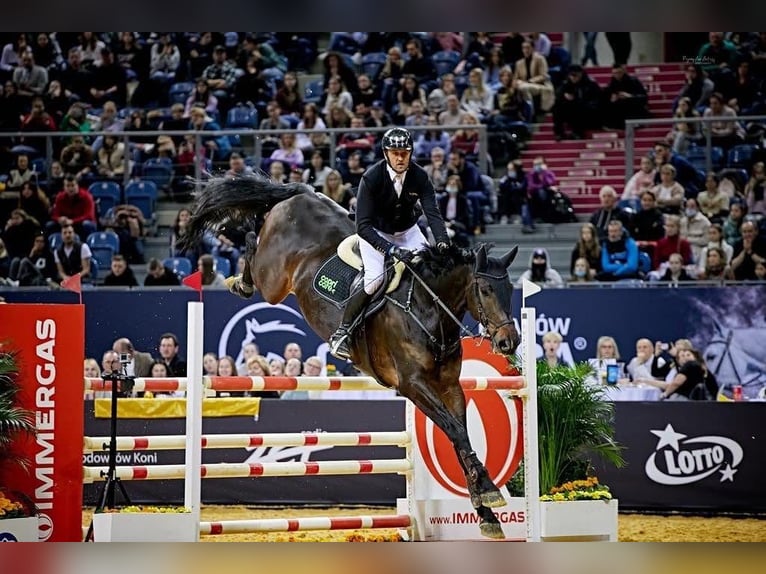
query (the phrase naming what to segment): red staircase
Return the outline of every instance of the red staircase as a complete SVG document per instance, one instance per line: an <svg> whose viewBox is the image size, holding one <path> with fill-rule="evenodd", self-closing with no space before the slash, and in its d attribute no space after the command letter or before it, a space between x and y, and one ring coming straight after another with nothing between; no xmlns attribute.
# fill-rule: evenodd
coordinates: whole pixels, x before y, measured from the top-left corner
<svg viewBox="0 0 766 574"><path fill-rule="evenodd" d="M624 131L602 131L589 133L585 140L564 140L557 142L554 138L552 117L549 113L543 123L538 125L522 154L525 169L531 168L534 157L541 155L560 181L559 187L571 197L577 213L590 213L599 206L598 193L602 185L612 185L620 195L623 190L625 178L624 157ZM672 102L682 87L684 80L683 66L677 63L628 66L629 73L635 75L643 82L649 97L649 107L652 118L666 118L672 116ZM654 142L664 137L670 130L669 126L639 128L636 132L634 147L634 168L638 169L641 156L651 150ZM585 70L600 86L605 87L611 79L611 67L590 67Z"/></svg>

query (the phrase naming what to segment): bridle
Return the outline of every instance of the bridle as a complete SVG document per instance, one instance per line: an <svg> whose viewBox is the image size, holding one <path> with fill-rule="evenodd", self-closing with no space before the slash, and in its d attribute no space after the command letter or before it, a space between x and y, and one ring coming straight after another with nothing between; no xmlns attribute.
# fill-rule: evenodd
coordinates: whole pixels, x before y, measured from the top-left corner
<svg viewBox="0 0 766 574"><path fill-rule="evenodd" d="M477 305L477 310L479 317L479 322L487 329L487 333L480 337L489 339L501 328L512 324L512 320L509 318L497 324L490 320L482 304L482 299L479 286L479 278L483 278L489 280L501 281L507 278L506 274L500 275L494 275L484 272L474 272L473 287Z"/></svg>
<svg viewBox="0 0 766 574"><path fill-rule="evenodd" d="M439 306L458 327L461 334L472 338L489 339L502 327L512 324L512 319L508 319L496 324L490 320L482 304L479 286L479 278L485 278L491 280L506 280L506 274L496 276L483 272L473 272L473 286L477 304L477 311L479 315L479 322L485 327L487 332L483 334L475 334L462 323L440 298L408 263L403 262L405 266L431 297L434 302ZM448 346L445 342L444 328L440 321L441 343L435 335L431 334L421 320L414 313L411 306L415 283L413 280L409 286L406 303L401 303L389 295L384 296L387 300L410 316L413 320L427 336L433 348L436 362L441 363L444 357L448 356L458 349L461 343L459 338Z"/></svg>

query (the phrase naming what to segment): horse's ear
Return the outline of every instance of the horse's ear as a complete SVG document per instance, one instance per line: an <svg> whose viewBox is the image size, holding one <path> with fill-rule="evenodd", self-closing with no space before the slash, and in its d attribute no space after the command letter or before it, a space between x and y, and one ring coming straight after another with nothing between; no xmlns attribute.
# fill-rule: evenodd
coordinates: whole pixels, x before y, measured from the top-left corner
<svg viewBox="0 0 766 574"><path fill-rule="evenodd" d="M502 256L501 261L504 269L508 269L511 264L515 259L518 253L518 246L514 246L509 252Z"/></svg>
<svg viewBox="0 0 766 574"><path fill-rule="evenodd" d="M487 257L486 245L482 243L478 249L476 253L475 268L476 271L480 271L486 269L487 265Z"/></svg>

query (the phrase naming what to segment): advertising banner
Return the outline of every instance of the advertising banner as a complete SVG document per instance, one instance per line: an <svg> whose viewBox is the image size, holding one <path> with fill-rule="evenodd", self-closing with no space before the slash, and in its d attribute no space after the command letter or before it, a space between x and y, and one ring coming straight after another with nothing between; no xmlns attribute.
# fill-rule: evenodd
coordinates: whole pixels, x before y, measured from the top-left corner
<svg viewBox="0 0 766 574"><path fill-rule="evenodd" d="M397 512L415 514L423 540L467 540L480 538L478 526L479 517L471 503L465 475L451 442L439 428L419 410L408 404L407 416L414 420L414 439L418 448L412 449L414 473L413 498L414 508L409 508L407 499L397 500ZM509 481L518 468L523 455L523 402L501 391L466 391L466 418L471 445L494 483L502 486ZM508 374L508 361L502 357L491 353L491 344L485 339L479 342L463 338L463 362L461 376L500 376ZM524 498L513 498L503 489L507 504L503 507L493 509L506 537L510 539L526 539L525 504Z"/></svg>
<svg viewBox="0 0 766 574"><path fill-rule="evenodd" d="M596 467L600 480L609 486L623 509L705 512L766 512L766 495L761 484L762 469L766 467L766 439L760 425L764 403L714 403L665 401L656 403L615 402L617 440L625 447L626 466L620 470L610 466ZM312 505L375 504L392 506L405 495L405 479L396 475L234 478L202 481L202 501L208 504L299 504ZM405 400L367 401L283 401L263 398L259 417L227 417L203 419L204 434L314 431L401 431L405 425ZM352 459L404 458L406 450L396 447L311 447L203 450L203 462L259 462L296 460L307 461ZM442 491L439 502L418 511L429 512L428 528L446 531L461 526L470 530L468 537L475 536L477 519L468 500L456 498L461 507L456 508ZM183 500L183 480L123 482L132 502L151 504L181 504ZM121 436L182 435L185 431L184 418L174 419L119 419L117 428ZM184 451L147 450L118 453L118 465L183 464ZM507 507L496 509L508 537L523 537L523 506L511 498ZM109 432L109 419L95 419L91 402L85 402L86 431L89 436L106 436ZM82 458L87 466L107 466L107 451L88 453ZM85 485L85 503L94 506L100 484ZM477 436L475 415L469 412L472 438ZM479 451L481 442L474 442L481 459L488 460L487 453ZM492 472L502 467L489 463Z"/></svg>
<svg viewBox="0 0 766 574"><path fill-rule="evenodd" d="M372 401L341 401L325 400L313 401L261 399L259 416L216 417L203 419L203 434L242 434L304 432L352 432L401 431L404 427L404 400ZM202 502L209 504L292 504L325 505L356 504L391 505L404 491L405 478L397 475L366 475L362 476L319 476L206 479L202 481ZM253 447L244 449L204 449L202 455L202 463L260 463L269 462L380 459L396 459L405 457L404 449L393 446L335 447L319 445L296 447ZM183 480L153 481L123 481L132 503L182 504L184 497ZM118 436L185 435L185 418L166 419L118 419ZM118 465L184 464L184 450L148 450L118 452ZM88 436L109 436L109 419L95 419L91 402L85 402L85 417ZM107 466L108 451L80 454L85 466ZM85 485L85 504L95 504L101 483Z"/></svg>
<svg viewBox="0 0 766 574"><path fill-rule="evenodd" d="M81 466L83 426L83 388L77 381L82 381L84 350L84 308L80 305L48 305L0 304L0 341L4 348L18 352L22 388L21 405L35 413L36 437L19 443L19 451L28 457L32 467L29 472L17 467L5 467L0 478L0 484L26 494L32 498L39 511L39 540L44 541L82 541L81 524L82 476Z"/></svg>
<svg viewBox="0 0 766 574"><path fill-rule="evenodd" d="M763 487L763 470L766 466L766 434L762 424L764 403L666 402L659 403L616 403L616 440L626 447L625 456L628 464L622 469L606 466L598 470L599 478L610 487L624 509L754 512L766 512L766 493Z"/></svg>
<svg viewBox="0 0 766 574"><path fill-rule="evenodd" d="M559 353L564 361L583 361L595 357L598 338L605 335L615 337L622 361L627 363L635 354L635 341L643 337L664 343L687 337L701 351L709 367L724 388L729 389L734 384L742 384L744 397L754 398L766 384L766 288L753 285L697 288L646 287L642 288L544 289L534 299L537 315L536 333L539 338L548 331L559 332L563 338ZM277 306L266 304L257 294L250 300L243 300L225 291L205 291L205 351L240 358L244 343L257 342L263 355L282 354L286 343L293 341L301 345L304 357L315 355L344 369L327 351L327 345L318 338L303 320L293 295ZM181 355L186 353L186 302L196 297L193 291L184 289L171 291L151 290L142 291L104 290L85 292L87 334L86 345L87 356L100 358L117 337L128 336L137 349L156 355L160 335L168 331L176 334L181 342ZM8 301L74 301L77 297L71 293L16 291L3 292ZM518 324L522 295L518 288L514 294L514 313ZM466 324L476 332L476 321L466 316ZM538 338L537 356L542 356L542 348Z"/></svg>

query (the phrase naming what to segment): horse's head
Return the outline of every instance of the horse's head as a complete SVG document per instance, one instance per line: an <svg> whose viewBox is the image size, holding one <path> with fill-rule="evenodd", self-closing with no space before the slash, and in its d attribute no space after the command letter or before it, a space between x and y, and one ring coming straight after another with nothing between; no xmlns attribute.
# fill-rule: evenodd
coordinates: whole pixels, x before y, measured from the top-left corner
<svg viewBox="0 0 766 574"><path fill-rule="evenodd" d="M473 272L473 283L468 296L468 308L473 317L481 323L486 329L494 350L498 351L505 355L512 355L519 345L520 337L511 318L511 312L513 287L507 270L517 255L518 247L512 249L500 258L489 257L487 246L483 244L475 252L475 264Z"/></svg>

